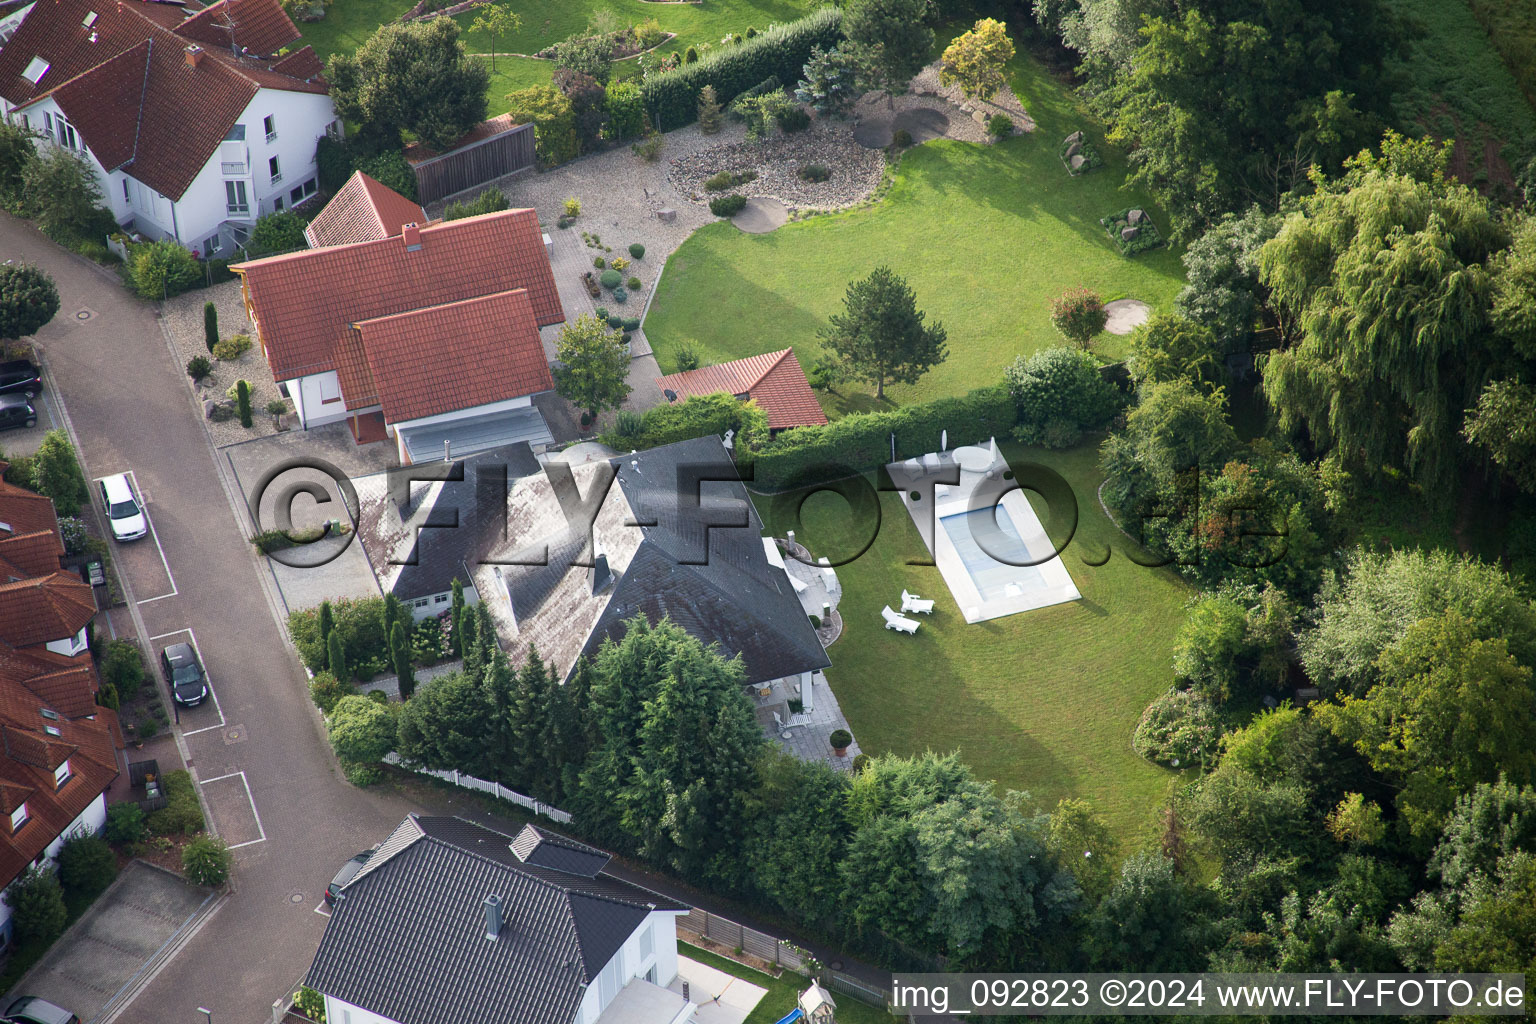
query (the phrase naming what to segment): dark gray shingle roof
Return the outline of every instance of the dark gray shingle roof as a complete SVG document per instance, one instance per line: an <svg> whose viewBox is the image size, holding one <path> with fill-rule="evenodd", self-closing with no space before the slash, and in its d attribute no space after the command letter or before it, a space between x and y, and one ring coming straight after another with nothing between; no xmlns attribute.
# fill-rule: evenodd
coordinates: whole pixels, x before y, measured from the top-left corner
<svg viewBox="0 0 1536 1024"><path fill-rule="evenodd" d="M600 872L591 877L525 863L512 851L513 838L460 819L411 816L406 819L341 893L305 983L311 987L404 1024L571 1024L586 986L653 909L681 911L687 906ZM489 893L501 896L503 928L495 942L486 939L482 903ZM545 832L537 846L556 844L573 854L592 849Z"/></svg>
<svg viewBox="0 0 1536 1024"><path fill-rule="evenodd" d="M528 823L510 843L513 854L523 863L588 877L595 877L611 859L609 854L573 840L542 830Z"/></svg>

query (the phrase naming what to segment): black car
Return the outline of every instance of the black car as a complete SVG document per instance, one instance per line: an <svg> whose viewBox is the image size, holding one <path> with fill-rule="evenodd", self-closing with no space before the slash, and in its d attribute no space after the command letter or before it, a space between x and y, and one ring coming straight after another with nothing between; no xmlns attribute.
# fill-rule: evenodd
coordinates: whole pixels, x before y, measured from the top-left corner
<svg viewBox="0 0 1536 1024"><path fill-rule="evenodd" d="M33 398L42 391L42 382L39 370L26 360L0 361L0 394L19 394L28 399Z"/></svg>
<svg viewBox="0 0 1536 1024"><path fill-rule="evenodd" d="M338 893L342 887L354 878L371 857L374 851L370 849L359 853L353 857L340 868L327 887L324 894L324 901L327 906L334 906Z"/></svg>
<svg viewBox="0 0 1536 1024"><path fill-rule="evenodd" d="M174 701L184 706L196 706L206 700L209 694L205 672L193 647L186 642L167 646L161 653L161 665L163 674L171 689Z"/></svg>
<svg viewBox="0 0 1536 1024"><path fill-rule="evenodd" d="M35 426L37 417L35 410L30 401L23 394L0 394L0 429L5 429Z"/></svg>

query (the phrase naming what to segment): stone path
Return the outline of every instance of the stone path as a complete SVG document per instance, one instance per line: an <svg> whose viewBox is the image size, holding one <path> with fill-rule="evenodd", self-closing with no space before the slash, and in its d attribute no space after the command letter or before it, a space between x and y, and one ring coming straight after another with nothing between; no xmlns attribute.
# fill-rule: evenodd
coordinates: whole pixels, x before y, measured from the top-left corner
<svg viewBox="0 0 1536 1024"><path fill-rule="evenodd" d="M1151 306L1144 301L1133 299L1118 299L1105 304L1105 310L1108 315L1105 332L1117 335L1126 335L1131 333L1134 329L1147 321L1151 312Z"/></svg>
<svg viewBox="0 0 1536 1024"><path fill-rule="evenodd" d="M788 222L788 210L783 203L776 199L763 197L754 197L749 199L745 207L732 220L734 225L744 232L756 234L768 233Z"/></svg>

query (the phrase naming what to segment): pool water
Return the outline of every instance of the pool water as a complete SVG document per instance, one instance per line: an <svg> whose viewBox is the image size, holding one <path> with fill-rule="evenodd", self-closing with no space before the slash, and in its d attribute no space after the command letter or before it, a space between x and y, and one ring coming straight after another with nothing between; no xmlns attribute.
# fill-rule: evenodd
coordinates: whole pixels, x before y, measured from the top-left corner
<svg viewBox="0 0 1536 1024"><path fill-rule="evenodd" d="M1036 561L1005 508L1000 505L941 517L940 521L983 602L1022 594L1046 584L1038 565L1010 564Z"/></svg>

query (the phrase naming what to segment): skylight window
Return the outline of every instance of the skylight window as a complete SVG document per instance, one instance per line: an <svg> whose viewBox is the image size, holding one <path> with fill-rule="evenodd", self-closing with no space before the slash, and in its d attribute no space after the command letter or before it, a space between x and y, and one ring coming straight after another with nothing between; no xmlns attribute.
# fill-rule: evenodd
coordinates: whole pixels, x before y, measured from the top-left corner
<svg viewBox="0 0 1536 1024"><path fill-rule="evenodd" d="M44 74L49 70L50 63L35 55L23 72L23 76L35 85L39 83Z"/></svg>
<svg viewBox="0 0 1536 1024"><path fill-rule="evenodd" d="M90 28L95 22L98 16L96 12L92 11L87 13L82 22L83 27Z"/></svg>

